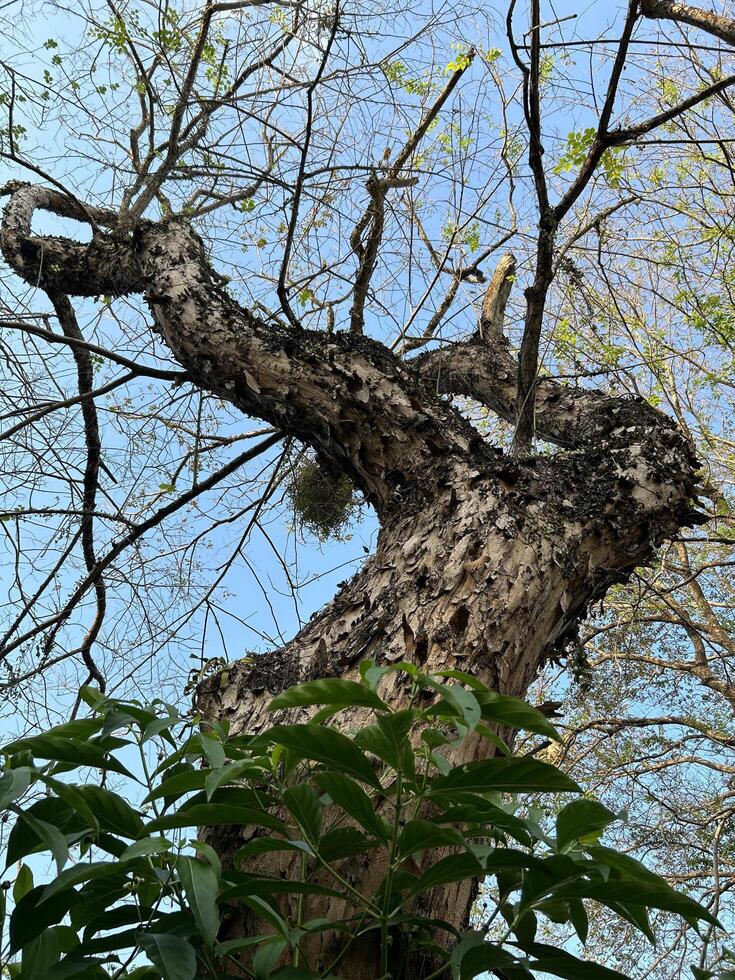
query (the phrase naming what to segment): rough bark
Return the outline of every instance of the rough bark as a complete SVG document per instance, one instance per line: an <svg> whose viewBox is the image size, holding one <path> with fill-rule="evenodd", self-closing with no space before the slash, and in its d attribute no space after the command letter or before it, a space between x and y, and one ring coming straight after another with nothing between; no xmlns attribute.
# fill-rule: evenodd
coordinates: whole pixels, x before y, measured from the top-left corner
<svg viewBox="0 0 735 980"><path fill-rule="evenodd" d="M698 517L692 509L696 462L691 446L673 422L641 400L617 398L540 379L535 388L536 431L564 450L514 459L482 440L444 395L469 394L509 420L515 417L517 364L500 326L497 303L487 302L480 331L467 342L402 363L381 344L353 334L328 335L267 325L232 300L209 263L201 241L185 222L140 223L128 233L115 232L113 215L91 213L52 191L15 185L4 218L2 246L6 259L25 280L46 289L80 295L143 292L161 336L195 383L302 440L348 473L377 509L381 527L376 553L292 641L276 651L231 666L226 688L216 680L201 687L198 704L208 718L227 718L233 730L259 731L271 719L264 710L272 695L292 683L312 677L349 675L366 656L380 663L409 659L432 671L455 666L475 672L486 683L504 693L523 695L543 661L572 637L589 603L651 556L656 545ZM108 226L87 247L59 238L33 238L30 217L37 206ZM467 916L473 888L466 883L435 890L425 911L461 926ZM375 978L375 966L364 953L340 968L355 980ZM381 693L398 705L406 695L396 674L393 689ZM487 751L486 743L467 743L471 755Z"/></svg>
<svg viewBox="0 0 735 980"><path fill-rule="evenodd" d="M735 44L735 20L717 13L670 0L641 0L641 11L644 16L654 19L672 20L698 28L719 38L730 44Z"/></svg>

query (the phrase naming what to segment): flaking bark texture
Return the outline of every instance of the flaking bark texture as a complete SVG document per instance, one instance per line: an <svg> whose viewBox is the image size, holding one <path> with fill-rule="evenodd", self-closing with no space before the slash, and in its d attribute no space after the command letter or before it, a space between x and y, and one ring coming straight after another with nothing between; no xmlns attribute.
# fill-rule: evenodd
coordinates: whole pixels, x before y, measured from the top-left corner
<svg viewBox="0 0 735 980"><path fill-rule="evenodd" d="M497 691L522 697L543 661L572 637L589 603L650 558L656 545L699 517L692 509L696 462L691 446L672 421L645 403L542 381L536 387L536 431L564 451L515 459L485 442L457 412L446 395L470 394L507 419L514 418L516 362L498 324L489 323L467 342L402 363L381 344L349 333L329 335L265 324L229 297L192 228L179 219L118 229L113 215L84 208L47 189L15 185L4 218L2 248L8 262L31 284L76 295L144 293L158 331L195 383L304 441L351 476L375 507L382 524L376 552L294 639L278 650L230 666L225 687L217 677L201 685L198 704L205 717L229 720L232 731L258 731L274 720L265 705L282 688L309 678L353 675L364 657L383 664L407 658L431 671L454 667L472 671ZM38 207L97 223L90 246L31 235L31 216ZM474 892L470 882L437 888L424 903L424 912L460 927L466 921ZM340 966L340 973L356 980L376 978L377 966L366 946ZM392 675L382 696L399 707L408 696L399 675ZM246 829L214 836L222 851L230 852L252 832ZM368 887L379 869L363 866L350 868L357 887ZM461 762L490 751L486 741L467 741ZM316 957L328 962L334 940L326 933ZM252 921L233 917L230 930L254 928ZM284 873L278 856L262 871ZM344 909L325 907L317 914L342 915Z"/></svg>

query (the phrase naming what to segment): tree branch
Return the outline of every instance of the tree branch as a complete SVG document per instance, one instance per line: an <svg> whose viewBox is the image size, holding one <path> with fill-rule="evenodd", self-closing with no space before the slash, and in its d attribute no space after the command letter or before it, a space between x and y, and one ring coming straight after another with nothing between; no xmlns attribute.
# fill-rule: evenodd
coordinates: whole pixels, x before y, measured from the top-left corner
<svg viewBox="0 0 735 980"><path fill-rule="evenodd" d="M438 451L459 461L477 440L476 431L449 406L428 398L412 372L407 372L399 359L378 342L341 333L327 334L265 323L230 297L206 256L204 245L186 221L176 218L157 223L141 221L125 236L97 234L88 246L60 238L36 238L31 233L31 219L36 206L66 214L70 205L56 192L21 185L15 189L5 213L1 246L13 269L32 285L78 295L94 295L114 286L116 294L144 293L158 331L193 383L308 444L349 474L379 511L416 474L423 471Z"/></svg>
<svg viewBox="0 0 735 980"><path fill-rule="evenodd" d="M401 173L463 75L472 62L475 53L473 48L468 53L460 67L455 71L438 97L425 114L415 132L409 139L383 177L374 172L365 184L371 200L365 212L356 225L350 237L350 244L359 260L350 315L350 332L358 335L364 332L364 309L383 233L385 220L384 205L385 195L389 189L412 186L418 179L414 177L402 177ZM367 236L363 242L363 237L367 231Z"/></svg>
<svg viewBox="0 0 735 980"><path fill-rule="evenodd" d="M97 564L94 539L94 518L101 454L101 444L98 419L94 398L89 396L93 389L93 367L89 351L79 346L71 348L77 368L78 389L81 396L86 396L81 404L86 454L80 522L82 548L87 574L91 573ZM80 654L89 672L89 680L94 680L103 693L107 684L92 656L91 649L103 624L106 608L106 588L104 579L101 574L94 583L96 602L96 612L95 617L81 644ZM50 293L49 297L54 307L65 335L79 341L83 339L72 305L66 295Z"/></svg>
<svg viewBox="0 0 735 980"><path fill-rule="evenodd" d="M730 44L735 46L735 20L713 12L704 10L670 0L641 0L641 11L644 16L653 19L665 19L672 20L698 28L723 40Z"/></svg>
<svg viewBox="0 0 735 980"><path fill-rule="evenodd" d="M98 582L104 572L120 554L151 530L203 493L211 489L246 463L260 455L283 439L283 433L275 433L244 452L156 512L147 519L134 527L107 552L105 556L99 559L71 595L62 609L14 640L10 640L8 634L0 650L0 660L4 660L11 652L50 628L55 635L90 588Z"/></svg>
<svg viewBox="0 0 735 980"><path fill-rule="evenodd" d="M515 261L512 255L504 255L485 293L480 320L480 329L468 341L424 353L407 362L436 394L464 395L476 399L512 425L516 420L518 363L502 330L503 315L515 272ZM675 431L674 423L661 413L639 400L606 396L599 391L564 385L543 376L535 382L535 429L540 437L563 448L576 449L594 446L604 440L631 442L637 438L636 430L644 423Z"/></svg>

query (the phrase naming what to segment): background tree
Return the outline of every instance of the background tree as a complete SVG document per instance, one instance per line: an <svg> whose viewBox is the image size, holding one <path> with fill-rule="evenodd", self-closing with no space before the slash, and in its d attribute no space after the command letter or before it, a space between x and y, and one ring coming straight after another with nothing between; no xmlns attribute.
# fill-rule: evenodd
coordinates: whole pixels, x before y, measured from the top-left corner
<svg viewBox="0 0 735 980"><path fill-rule="evenodd" d="M271 693L298 678L348 673L364 655L383 662L408 658L434 669L461 665L507 693L522 694L544 663L567 652L581 614L683 527L702 520L693 503L699 475L689 436L725 449L731 311L728 200L731 20L674 4L631 4L608 24L546 11L405 11L228 4L78 8L83 25L69 38L50 36L31 53L22 35L6 63L4 158L14 167L3 227L3 253L17 277L7 279L5 334L8 512L2 528L14 565L3 650L12 700L28 698L33 720L41 683L71 689L87 677L116 689L182 680L182 649L203 645L201 674L208 669L207 638L219 628L229 661L232 631L221 624L242 602L225 591L252 532L279 549L268 524L317 468L331 487L348 476L382 525L375 552L332 602L286 645L216 675L199 700L208 713L256 728ZM637 575L632 592L616 590L614 603L633 612L601 623L604 665L621 660L615 637L662 623L692 644L691 665L679 667L650 628L636 667L672 668L692 683L695 720L705 690L728 702L728 629L716 597L718 568L701 556L701 537L687 530L660 571ZM579 766L583 733L631 730L607 700L605 716L570 718L569 759ZM715 733L717 771L727 777L727 734L717 722L676 765L704 758ZM727 467L718 459L701 481L726 525ZM671 755L680 723L645 714ZM701 821L720 842L727 822L714 787L706 799L720 817ZM472 893L434 897L464 916ZM728 530L712 524L719 558L727 562ZM266 422L267 429L241 428L233 407ZM643 701L617 686L636 725ZM722 848L718 845L713 896L723 894ZM70 219L82 224L83 241L59 237ZM625 760L624 785L640 777L640 760ZM316 453L311 462L296 462L302 444ZM655 407L665 401L679 428ZM571 695L587 711L588 695Z"/></svg>

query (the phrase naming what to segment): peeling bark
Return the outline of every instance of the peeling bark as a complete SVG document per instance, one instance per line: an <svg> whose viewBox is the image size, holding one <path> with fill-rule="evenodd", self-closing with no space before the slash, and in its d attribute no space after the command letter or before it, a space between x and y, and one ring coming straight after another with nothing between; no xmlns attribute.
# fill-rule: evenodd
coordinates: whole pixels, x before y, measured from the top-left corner
<svg viewBox="0 0 735 980"><path fill-rule="evenodd" d="M735 22L732 18L671 0L641 0L641 11L644 16L654 19L661 19L677 21L700 29L717 37L730 44L735 44Z"/></svg>
<svg viewBox="0 0 735 980"><path fill-rule="evenodd" d="M231 666L226 688L216 678L200 688L198 705L207 717L229 720L232 730L259 731L271 720L264 711L271 696L292 683L315 677L349 675L366 656L380 663L409 659L431 671L460 666L501 692L522 696L545 658L569 641L589 603L650 558L656 545L698 518L690 502L696 491L696 462L691 445L671 420L640 400L616 398L542 379L535 386L536 431L566 451L516 459L485 443L442 395L469 394L509 420L515 419L517 363L498 324L497 304L488 303L483 328L467 342L402 363L381 344L354 334L331 335L267 325L228 296L193 230L184 221L141 222L129 232L118 232L109 213L94 214L53 191L14 184L3 224L2 250L10 265L31 284L76 295L143 292L161 336L196 384L307 443L351 476L376 507L382 525L376 553L292 641L276 651ZM31 217L37 206L106 225L89 246L31 235ZM473 895L470 883L435 889L425 911L460 926L466 918ZM375 977L375 966L365 952L340 967L355 980ZM397 675L391 675L393 688L380 693L398 706L407 696ZM489 746L468 740L465 752L479 757ZM360 867L355 874L367 887L372 869Z"/></svg>

